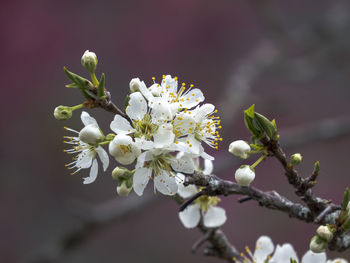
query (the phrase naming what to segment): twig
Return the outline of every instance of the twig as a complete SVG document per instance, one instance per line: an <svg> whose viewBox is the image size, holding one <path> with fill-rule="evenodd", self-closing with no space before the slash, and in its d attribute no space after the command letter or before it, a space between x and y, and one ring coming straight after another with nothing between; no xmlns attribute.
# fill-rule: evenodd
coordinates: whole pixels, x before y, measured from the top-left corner
<svg viewBox="0 0 350 263"><path fill-rule="evenodd" d="M209 229L204 235L193 244L192 249L192 253L195 253L201 245L207 241L210 237L211 236L212 236L215 230L216 229Z"/></svg>
<svg viewBox="0 0 350 263"><path fill-rule="evenodd" d="M199 192L194 195L189 199L187 200L181 205L179 210L180 212L185 210L188 206L198 198L204 195L205 195L206 191L204 190L203 190Z"/></svg>
<svg viewBox="0 0 350 263"><path fill-rule="evenodd" d="M316 218L314 221L316 223L322 222L321 221L329 212L331 212L332 208L331 206L327 206Z"/></svg>

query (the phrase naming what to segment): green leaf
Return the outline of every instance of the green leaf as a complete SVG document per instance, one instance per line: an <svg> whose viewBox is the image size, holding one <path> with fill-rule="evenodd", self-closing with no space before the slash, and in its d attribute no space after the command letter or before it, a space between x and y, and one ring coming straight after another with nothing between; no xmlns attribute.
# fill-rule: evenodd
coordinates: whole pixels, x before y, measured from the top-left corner
<svg viewBox="0 0 350 263"><path fill-rule="evenodd" d="M80 88L76 83L72 83L67 85L64 87L71 88L80 89Z"/></svg>
<svg viewBox="0 0 350 263"><path fill-rule="evenodd" d="M270 139L275 140L277 139L277 131L276 124L274 124L264 116L260 114L255 112L254 115L255 119L258 121L262 128L266 133Z"/></svg>
<svg viewBox="0 0 350 263"><path fill-rule="evenodd" d="M350 218L348 218L345 222L342 227L346 230L350 230Z"/></svg>
<svg viewBox="0 0 350 263"><path fill-rule="evenodd" d="M103 72L99 83L98 90L98 95L100 98L104 96L105 92L104 94L105 79L105 75Z"/></svg>
<svg viewBox="0 0 350 263"><path fill-rule="evenodd" d="M343 211L346 211L348 203L349 203L350 199L350 191L348 187L347 187L344 193L344 197L342 202L342 206L341 206Z"/></svg>
<svg viewBox="0 0 350 263"><path fill-rule="evenodd" d="M93 87L92 83L88 80L76 74L71 72L65 67L64 66L64 70L67 76L73 83L74 84L76 84L80 89L93 88Z"/></svg>
<svg viewBox="0 0 350 263"><path fill-rule="evenodd" d="M318 160L316 163L315 161L314 167L313 174L318 174L320 171L320 164Z"/></svg>
<svg viewBox="0 0 350 263"><path fill-rule="evenodd" d="M252 105L246 110L244 112L248 117L253 118L254 118L254 114L255 110L254 111L255 107L255 104Z"/></svg>

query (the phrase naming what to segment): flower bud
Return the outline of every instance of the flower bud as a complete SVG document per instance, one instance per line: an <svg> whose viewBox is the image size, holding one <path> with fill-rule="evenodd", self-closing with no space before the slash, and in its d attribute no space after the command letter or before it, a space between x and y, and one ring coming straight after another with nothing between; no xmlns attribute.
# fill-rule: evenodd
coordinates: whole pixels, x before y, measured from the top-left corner
<svg viewBox="0 0 350 263"><path fill-rule="evenodd" d="M238 140L233 142L229 145L229 152L230 152L234 155L238 157L243 159L247 159L249 157L249 153L251 150L251 149L248 143L242 140Z"/></svg>
<svg viewBox="0 0 350 263"><path fill-rule="evenodd" d="M333 234L331 230L330 230L328 226L319 226L317 230L316 231L317 235L324 239L328 242L333 239Z"/></svg>
<svg viewBox="0 0 350 263"><path fill-rule="evenodd" d="M86 50L83 55L81 59L81 63L90 73L94 73L96 69L98 61L97 58L96 54L93 52L88 51L90 50Z"/></svg>
<svg viewBox="0 0 350 263"><path fill-rule="evenodd" d="M128 196L132 189L132 187L128 188L125 181L123 182L119 185L117 187L117 192L119 196Z"/></svg>
<svg viewBox="0 0 350 263"><path fill-rule="evenodd" d="M54 117L58 120L67 120L71 118L72 116L72 111L71 107L61 105L61 106L56 107L54 111Z"/></svg>
<svg viewBox="0 0 350 263"><path fill-rule="evenodd" d="M249 186L252 181L253 181L255 177L255 173L254 172L250 167L249 165L243 165L238 169L236 170L235 175L235 179L240 186Z"/></svg>
<svg viewBox="0 0 350 263"><path fill-rule="evenodd" d="M131 93L133 93L139 91L139 88L141 84L141 82L139 78L134 78L130 81L129 85Z"/></svg>
<svg viewBox="0 0 350 263"><path fill-rule="evenodd" d="M310 250L315 253L321 253L325 251L327 247L327 241L326 241L317 235L311 239L310 246Z"/></svg>
<svg viewBox="0 0 350 263"><path fill-rule="evenodd" d="M124 176L130 173L130 172L127 168L123 167L116 167L112 172L112 177L114 180L118 180L119 178Z"/></svg>
<svg viewBox="0 0 350 263"><path fill-rule="evenodd" d="M300 153L296 153L296 154L291 155L290 159L290 163L294 166L296 166L300 164L302 160L302 157Z"/></svg>
<svg viewBox="0 0 350 263"><path fill-rule="evenodd" d="M98 127L94 124L92 124L85 126L79 133L79 138L82 142L87 143L92 145L96 145L99 141L100 142L103 137L103 135Z"/></svg>

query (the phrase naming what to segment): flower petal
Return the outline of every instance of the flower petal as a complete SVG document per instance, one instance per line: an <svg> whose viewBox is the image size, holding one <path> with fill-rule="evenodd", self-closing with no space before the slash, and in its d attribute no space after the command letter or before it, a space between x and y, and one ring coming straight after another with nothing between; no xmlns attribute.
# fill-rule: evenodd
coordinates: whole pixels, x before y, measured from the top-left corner
<svg viewBox="0 0 350 263"><path fill-rule="evenodd" d="M154 97L151 92L147 87L144 82L143 80L140 84L139 89L143 96L149 101L153 100L154 98Z"/></svg>
<svg viewBox="0 0 350 263"><path fill-rule="evenodd" d="M131 125L128 120L123 117L119 115L115 115L114 119L111 123L110 126L111 130L115 132L117 134L127 134L135 132L135 130Z"/></svg>
<svg viewBox="0 0 350 263"><path fill-rule="evenodd" d="M81 119L84 125L86 126L92 124L96 125L98 127L97 121L86 112L84 111L82 111L81 115Z"/></svg>
<svg viewBox="0 0 350 263"><path fill-rule="evenodd" d="M190 197L197 193L198 191L197 187L195 185L191 185L185 186L183 184L185 177L183 174L179 173L178 172L176 176L176 180L178 187L178 193L182 198L186 198L185 199Z"/></svg>
<svg viewBox="0 0 350 263"><path fill-rule="evenodd" d="M338 258L334 260L328 260L327 263L350 263L346 260L341 258Z"/></svg>
<svg viewBox="0 0 350 263"><path fill-rule="evenodd" d="M189 205L185 210L179 213L179 217L181 221L186 228L193 228L197 226L200 220L200 208L199 204L192 204L194 205Z"/></svg>
<svg viewBox="0 0 350 263"><path fill-rule="evenodd" d="M94 154L91 150L87 149L83 151L78 155L76 166L79 168L85 169L90 167L94 158Z"/></svg>
<svg viewBox="0 0 350 263"><path fill-rule="evenodd" d="M162 169L155 177L154 175L154 180L155 188L161 193L165 195L173 195L177 193L178 188L176 182L174 174L173 176L170 172L163 170Z"/></svg>
<svg viewBox="0 0 350 263"><path fill-rule="evenodd" d="M218 227L222 225L226 222L227 219L225 210L224 209L220 207L213 206L208 209L203 218L203 222L206 227L213 228Z"/></svg>
<svg viewBox="0 0 350 263"><path fill-rule="evenodd" d="M83 184L88 184L92 183L96 180L98 172L98 163L96 159L94 159L94 162L93 160L92 165L90 171L89 177L82 178L84 179Z"/></svg>
<svg viewBox="0 0 350 263"><path fill-rule="evenodd" d="M100 158L103 165L103 170L106 171L109 165L109 157L106 151L100 146L95 149L99 157Z"/></svg>
<svg viewBox="0 0 350 263"><path fill-rule="evenodd" d="M199 89L192 89L192 90L187 93L187 94L182 97L184 100L183 104L182 102L183 108L187 108L189 109L194 107L198 105L199 103L204 101L204 96L201 90Z"/></svg>
<svg viewBox="0 0 350 263"><path fill-rule="evenodd" d="M274 246L272 241L270 237L264 236L262 236L257 240L256 245L256 246L254 254L254 259L256 262L257 263L264 263L269 255L274 251Z"/></svg>
<svg viewBox="0 0 350 263"><path fill-rule="evenodd" d="M149 141L147 140L143 137L141 138L135 138L135 145L139 148L143 150L148 150L152 149L154 144L153 141Z"/></svg>
<svg viewBox="0 0 350 263"><path fill-rule="evenodd" d="M283 244L282 246L278 245L277 246L277 247L274 254L269 262L270 263L290 263L290 260L291 258L299 262L295 251L292 245L290 244Z"/></svg>
<svg viewBox="0 0 350 263"><path fill-rule="evenodd" d="M151 114L153 123L164 123L164 121L169 121L173 119L173 114L171 110L170 104L165 100L160 97L158 97L151 101L150 102L150 103L152 110Z"/></svg>
<svg viewBox="0 0 350 263"><path fill-rule="evenodd" d="M130 95L129 105L126 109L126 111L127 115L133 120L141 120L147 112L147 104L145 99L140 92L135 92Z"/></svg>
<svg viewBox="0 0 350 263"><path fill-rule="evenodd" d="M175 136L172 130L172 125L170 124L161 124L155 134L153 135L154 141L154 147L157 148L163 148L173 143L174 141Z"/></svg>
<svg viewBox="0 0 350 263"><path fill-rule="evenodd" d="M148 182L151 177L152 173L152 170L148 168L137 168L133 177L133 186L134 190L137 195L142 196L145 188L147 186Z"/></svg>
<svg viewBox="0 0 350 263"><path fill-rule="evenodd" d="M194 172L194 168L195 170L194 164L192 160L193 159L186 155L179 159L175 158L172 158L171 161L171 166L175 171L184 173L189 174L195 173Z"/></svg>
<svg viewBox="0 0 350 263"><path fill-rule="evenodd" d="M307 251L303 257L301 262L304 263L325 263L326 261L326 253L314 253L310 250L308 251Z"/></svg>
<svg viewBox="0 0 350 263"><path fill-rule="evenodd" d="M204 159L204 168L203 173L204 175L208 175L212 174L213 170L213 162L210 160L208 160Z"/></svg>
<svg viewBox="0 0 350 263"><path fill-rule="evenodd" d="M214 111L215 110L215 106L211 104L208 103L196 108L194 111L195 120L198 122L202 122L206 117L208 115Z"/></svg>

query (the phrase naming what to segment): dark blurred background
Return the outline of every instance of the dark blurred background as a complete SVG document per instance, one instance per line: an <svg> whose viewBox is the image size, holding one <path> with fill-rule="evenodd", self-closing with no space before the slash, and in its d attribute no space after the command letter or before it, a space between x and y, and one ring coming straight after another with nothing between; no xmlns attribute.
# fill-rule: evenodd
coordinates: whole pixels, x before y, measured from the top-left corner
<svg viewBox="0 0 350 263"><path fill-rule="evenodd" d="M218 151L210 151L217 159L216 170L218 177L233 180L234 171L240 164L227 152L228 144L235 139L250 139L242 118L242 111L255 102L257 111L276 119L287 154L301 152L304 158L299 170L305 177L311 173L314 162L320 160L322 173L314 190L318 194L339 203L345 187L350 185L348 171L350 139L349 119L350 79L350 5L348 1L309 0L305 1L211 0L89 1L1 1L0 16L1 40L1 133L3 140L1 145L0 222L0 262L39 262L38 258L56 259L60 262L219 262L219 259L203 257L200 250L193 256L190 251L192 244L202 235L196 230L186 230L179 221L176 202L159 194L154 198L150 186L145 197L153 199L144 203L132 193L129 198L118 197L115 192L116 185L110 175L115 163L91 185L83 185L81 177L87 176L88 170L71 177L63 165L70 160L63 152L62 136L67 134L62 127L66 126L79 130L82 126L78 113L70 121L62 122L55 120L52 113L57 105L74 105L82 102L81 95L75 90L66 89L64 85L69 83L63 72L63 65L76 73L88 75L80 64L80 57L86 49L96 52L99 60L98 73L106 73L106 84L117 104L122 105L131 78L138 77L150 84L153 76L160 79L162 74L171 74L179 77L180 82L192 83L203 90L207 101L216 104L222 119L224 140ZM247 245L254 249L256 239L262 234L271 236L275 243L292 242L301 259L317 226L289 219L285 213L259 208L255 201L237 204L237 195L223 198L221 205L227 209L228 221L222 228L240 251ZM256 169L257 176L253 185L265 190L276 190L295 201L292 187L287 184L280 166L275 160L268 160ZM127 214L101 228L90 226L93 231L86 238L62 241L62 236L80 227L82 221L96 217L103 222L110 220L100 217L112 213ZM88 112L96 117L106 133L113 116L97 108ZM70 248L61 256L62 243ZM131 214L126 212L132 204L136 207ZM340 254L328 253L332 259ZM349 259L350 255L347 251L342 256Z"/></svg>

